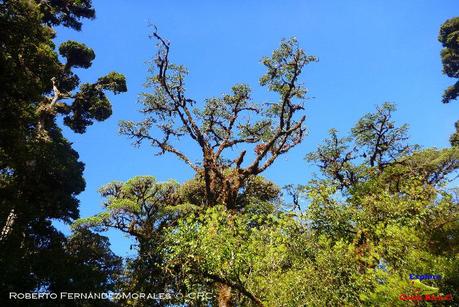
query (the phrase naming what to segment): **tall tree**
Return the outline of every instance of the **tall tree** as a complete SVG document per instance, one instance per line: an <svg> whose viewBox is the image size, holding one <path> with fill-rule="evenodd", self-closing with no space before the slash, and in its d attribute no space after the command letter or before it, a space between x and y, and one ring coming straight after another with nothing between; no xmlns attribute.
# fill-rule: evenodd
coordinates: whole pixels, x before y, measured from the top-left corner
<svg viewBox="0 0 459 307"><path fill-rule="evenodd" d="M142 122L123 121L121 125L121 132L134 139L136 143L147 141L160 150L157 154L172 153L183 161L202 177L205 183L206 203L209 207L219 203L235 210L237 193L250 176L258 175L269 167L277 158L301 142L305 133L305 115L298 115L303 108L303 101L308 90L298 81L303 68L311 62L317 61L315 57L307 55L299 46L295 39L282 41L281 46L262 61L267 71L260 79L260 84L279 95L279 100L271 103L257 104L251 101L249 86L242 84L233 86L231 94L227 94L220 98L209 98L201 105L189 97L185 90L186 69L180 65L171 64L169 57L170 43L154 32L153 37L157 39L159 49L151 69L156 73L148 79L148 86L153 88L153 93L143 93L141 101L145 118ZM195 163L188 153L180 149L176 141L185 136L189 137L198 147L201 154L201 161ZM228 155L228 151L240 148L239 154L233 156ZM247 153L247 148L250 144L253 149L253 155Z"/></svg>
<svg viewBox="0 0 459 307"><path fill-rule="evenodd" d="M441 51L441 58L443 66L443 73L447 75L448 77L458 79L459 77L459 17L455 17L445 21L440 28L438 39L442 44L443 48ZM456 81L456 83L448 87L444 92L442 102L447 103L457 99L459 95L459 81ZM450 141L453 146L459 145L459 121L455 123L456 132L450 137Z"/></svg>
<svg viewBox="0 0 459 307"><path fill-rule="evenodd" d="M47 278L36 273L38 269L30 259L41 257L53 257L51 249L57 246L63 247L63 238L51 225L51 219L58 219L68 222L78 217L78 201L75 196L82 191L85 185L82 175L84 166L56 123L58 117L63 116L64 124L77 133L82 133L95 121L102 121L111 115L111 106L105 93L107 91L118 93L126 91L126 83L123 75L113 72L91 83L80 83L79 77L73 72L73 68L89 68L95 57L93 50L81 43L73 41L64 42L57 50L53 40L55 36L54 26L62 26L80 30L82 25L81 19L94 18L95 12L90 0L78 1L47 1L7 0L0 3L0 23L1 29L0 64L2 72L0 79L2 90L0 94L0 247L0 281L2 292L14 289L28 291L41 287ZM60 62L59 55L65 60ZM45 284L53 283L48 280Z"/></svg>
<svg viewBox="0 0 459 307"><path fill-rule="evenodd" d="M183 66L172 64L169 59L170 43L155 31L152 36L158 41L158 51L151 69L155 74L148 79L147 85L153 89L153 93L143 93L141 101L145 118L142 122L125 121L121 123L121 133L133 138L136 144L147 141L159 150L158 154L172 153L192 168L205 184L205 205L209 207L221 204L235 212L242 209L237 199L239 192L250 178L263 172L280 156L301 142L305 134L305 116L299 114L304 108L303 104L307 91L306 87L299 81L300 75L307 64L317 61L316 57L308 55L299 47L296 39L284 40L272 56L263 58L262 62L267 71L260 79L260 85L279 95L278 100L271 103L259 104L252 102L248 85L239 84L232 87L232 93L219 98L211 98L200 104L189 97L185 90L185 78L188 72ZM186 136L190 138L202 154L199 162L193 161L190 154L182 150L176 141ZM218 279L219 289L219 306L229 306L231 299L231 286ZM233 157L228 152L240 147L239 153ZM253 147L253 154L247 154L247 148Z"/></svg>
<svg viewBox="0 0 459 307"><path fill-rule="evenodd" d="M452 78L459 78L459 17L455 17L445 21L441 26L438 38L444 48L441 51L441 58L443 65L443 73ZM459 81L453 85L447 88L444 93L443 98L443 103L448 103L456 99L459 95Z"/></svg>

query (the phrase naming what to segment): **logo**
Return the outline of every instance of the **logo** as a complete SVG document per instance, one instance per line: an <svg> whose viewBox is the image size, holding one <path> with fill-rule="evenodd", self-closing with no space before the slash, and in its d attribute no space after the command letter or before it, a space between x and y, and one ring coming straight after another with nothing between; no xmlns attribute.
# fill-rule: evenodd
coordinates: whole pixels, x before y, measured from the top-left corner
<svg viewBox="0 0 459 307"><path fill-rule="evenodd" d="M410 283L415 289L413 295L400 294L399 299L403 301L452 301L453 299L451 293L445 295L443 294L439 294L439 288L427 285L421 282L421 280L440 280L442 276L438 275L422 275L410 274Z"/></svg>

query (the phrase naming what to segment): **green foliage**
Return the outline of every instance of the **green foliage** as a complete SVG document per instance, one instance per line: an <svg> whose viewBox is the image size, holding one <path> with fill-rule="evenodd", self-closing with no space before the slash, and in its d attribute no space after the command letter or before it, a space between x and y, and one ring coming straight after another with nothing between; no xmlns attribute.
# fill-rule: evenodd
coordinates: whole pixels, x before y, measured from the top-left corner
<svg viewBox="0 0 459 307"><path fill-rule="evenodd" d="M452 78L459 78L459 17L455 17L445 21L441 27L438 39L444 47L441 52L441 57L443 65L443 73ZM455 84L447 88L443 96L443 102L448 103L453 100L457 98L459 94L459 82L456 82Z"/></svg>
<svg viewBox="0 0 459 307"><path fill-rule="evenodd" d="M94 216L76 220L72 225L74 229L93 229L99 231L105 231L110 228L120 230L133 238L138 255L132 259L128 259L124 274L119 280L118 288L126 292L141 291L154 293L169 291L184 292L190 284L178 278L179 268L169 265L164 253L169 247L167 236L171 229L177 229L177 225L180 221L200 217L205 208L203 190L204 182L199 176L180 185L173 181L157 182L155 178L150 176L137 176L125 182L113 182L106 185L99 190L100 194L106 199L104 203L104 211ZM244 213L247 217L260 216L260 218L252 219L250 223L255 224L263 223L267 216L271 216L279 205L280 188L258 175L249 179L237 198L239 202L244 202ZM206 282L200 283L198 279L193 284L193 291L213 291ZM123 301L122 304L134 304L134 302ZM214 212L219 212L219 206Z"/></svg>
<svg viewBox="0 0 459 307"><path fill-rule="evenodd" d="M447 75L448 77L458 79L459 77L459 17L454 17L447 20L442 24L438 38L438 39L442 44L443 48L441 51L441 58L443 66L443 73ZM459 81L458 81L447 88L444 92L442 100L443 103L448 103L454 100L456 100L459 95ZM459 127L457 121L455 125L456 131L450 138L450 142L452 146L457 146L459 142Z"/></svg>
<svg viewBox="0 0 459 307"><path fill-rule="evenodd" d="M50 219L57 219L68 223L79 216L77 195L85 188L83 173L84 165L63 135L61 129L56 123L58 116L65 115L64 121L77 132L82 132L94 120L105 120L111 113L111 106L103 91L126 92L124 77L116 73L112 73L92 84L84 84L78 89L80 81L71 68L88 68L95 56L93 51L82 43L73 41L65 42L57 49L53 41L56 34L54 27L58 25L80 30L82 18L94 18L95 14L91 1L38 1L19 0L15 1L3 1L0 5L1 46L0 51L0 62L2 89L0 93L0 226L2 230L0 241L0 271L1 299L5 298L4 294L10 290L27 292L37 289L50 289L72 278L67 270L53 270L53 265L58 258L66 259L70 256L63 250L67 239L52 227ZM61 64L58 53L67 61ZM86 282L89 286L92 276L88 275Z"/></svg>
<svg viewBox="0 0 459 307"><path fill-rule="evenodd" d="M298 43L295 37L290 39L282 41L279 48L274 51L271 57L266 57L262 59L263 65L267 68L267 72L260 79L260 84L263 86L267 86L271 91L278 92L283 97L292 96L298 98L304 98L307 91L303 86L298 86L294 88L289 87L288 84L294 84L298 75L298 69L302 69L303 67L311 62L317 62L317 57L306 55L304 51L298 47Z"/></svg>
<svg viewBox="0 0 459 307"><path fill-rule="evenodd" d="M305 212L234 212L221 205L180 218L178 224L169 227L163 252L169 270L174 272L188 292L198 286L224 283L233 289L232 303L244 305L285 306L324 306L332 305L396 306L405 304L400 298L401 294L414 295L417 288L432 290L439 289L438 293L457 295L458 246L459 214L456 197L453 191L445 189L445 184L458 169L457 148L420 150L405 144L405 129L397 127L382 110L393 106L385 106L374 114L367 114L358 122L357 127L372 125L383 128L385 136L392 135L386 147L376 144L377 138L384 139L363 129L353 129L353 135L341 142L329 141L320 147L320 157L333 157L337 160L349 151L348 142L360 142L359 150L360 156L344 167L368 171L343 188L328 167L322 168L324 177L315 179L303 187L302 194L309 201ZM443 277L439 280L424 280L422 286L409 280L409 274L437 274ZM368 157L377 148L382 148L378 153L383 158L377 158L373 167ZM384 123L379 120L385 116Z"/></svg>
<svg viewBox="0 0 459 307"><path fill-rule="evenodd" d="M122 275L117 280L117 290L126 292L163 293L167 292L174 282L174 276L165 272L163 268L163 260L161 251L164 246L164 230L169 226L174 224L179 216L189 211L193 212L197 207L180 201L182 194L176 181L157 182L155 178L150 176L137 176L125 182L113 182L106 185L99 190L100 194L105 198L104 206L105 210L95 216L79 219L72 225L74 229L94 229L98 231L105 231L110 228L118 230L130 236L135 242L133 246L137 252L138 256L128 259ZM131 305L135 303L123 300L119 303Z"/></svg>
<svg viewBox="0 0 459 307"><path fill-rule="evenodd" d="M68 68L72 67L81 68L88 68L92 65L92 61L95 59L95 55L94 51L83 44L75 41L68 41L61 44L59 48L59 52L61 56L65 57L67 60L67 64L66 64Z"/></svg>
<svg viewBox="0 0 459 307"><path fill-rule="evenodd" d="M452 147L453 146L458 146L459 144L459 121L456 121L455 124L455 129L456 131L451 135L449 140Z"/></svg>
<svg viewBox="0 0 459 307"><path fill-rule="evenodd" d="M50 26L62 25L80 31L82 26L80 19L84 18L91 19L95 19L95 10L92 6L92 0L72 0L48 1L34 0L40 7L43 17L43 22L47 23Z"/></svg>
<svg viewBox="0 0 459 307"><path fill-rule="evenodd" d="M407 124L400 127L395 127L395 123L391 119L391 115L396 109L394 104L389 103L385 103L380 107L378 107L375 113L369 113L362 117L356 124L352 130L352 134L358 147L371 154L366 157L368 164L372 167L377 165L381 168L387 163L389 159L393 160L407 153L410 147L406 145L407 138Z"/></svg>
<svg viewBox="0 0 459 307"><path fill-rule="evenodd" d="M278 229L286 230L287 223L293 221L271 214L235 214L221 206L216 206L207 210L198 216L189 216L181 220L177 226L170 229L166 239L165 257L167 261L168 269L178 271L180 280L187 291L193 291L196 284L211 284L215 282L222 281L249 297L253 295L259 281L259 275L280 269L288 256L287 252L288 236Z"/></svg>
<svg viewBox="0 0 459 307"><path fill-rule="evenodd" d="M80 219L74 222L73 227L76 228L83 227L90 228L94 227L100 230L105 230L110 227L115 228L128 234L141 238L147 238L152 233L146 233L153 231L153 227L159 222L167 223L169 211L167 207L172 206L178 203L178 185L175 181L170 181L162 183L157 182L155 178L150 176L139 176L131 179L126 182L112 182L102 187L99 191L102 196L106 198L106 202L104 202L105 211L91 217Z"/></svg>
<svg viewBox="0 0 459 307"><path fill-rule="evenodd" d="M64 117L64 124L70 127L74 132L81 133L85 132L87 126L92 125L94 120L102 121L111 116L112 112L111 105L103 90L109 90L116 94L126 92L127 88L125 78L123 75L115 72L111 72L105 76L99 78L97 82L93 84L85 83L80 86L80 90L74 97L74 102L61 113L65 114L69 114Z"/></svg>
<svg viewBox="0 0 459 307"><path fill-rule="evenodd" d="M389 103L385 103L377 108L376 112L364 115L353 127L351 135L346 137L340 138L336 129L330 129L330 138L325 140L323 145L319 145L317 150L307 155L307 160L317 163L323 175L334 183L338 184L341 190L346 189L361 181L368 179L370 174L377 173L381 173L389 165L393 162L411 153L417 146L407 145L407 125L403 125L398 127L392 119L392 114L396 109L394 104Z"/></svg>
<svg viewBox="0 0 459 307"><path fill-rule="evenodd" d="M305 214L236 214L221 207L214 207L199 215L181 219L178 225L170 228L164 253L170 268L179 273L179 277L188 291L192 291L194 286L222 280L244 296L234 299L244 305L255 304L255 298L267 306L295 306L307 304L313 306L336 305L377 305L384 306L403 305L398 296L404 293L413 294L417 286L410 284L409 274L424 273L438 274L443 277L439 281L424 281L425 285L439 288L441 293L456 293L453 286L458 283L455 272L458 263L457 250L451 249L458 237L434 241L432 236L439 228L455 226L457 232L457 203L440 190L427 189L422 181L415 178L408 178L404 180L402 189L396 194L389 192L385 178L378 177L362 183L347 199L335 200L336 189L330 188L330 183L317 184L307 187L310 204Z"/></svg>
<svg viewBox="0 0 459 307"><path fill-rule="evenodd" d="M111 91L116 94L120 93L128 91L127 90L126 81L124 75L121 74L116 72L111 72L105 76L98 79L97 83L102 89Z"/></svg>

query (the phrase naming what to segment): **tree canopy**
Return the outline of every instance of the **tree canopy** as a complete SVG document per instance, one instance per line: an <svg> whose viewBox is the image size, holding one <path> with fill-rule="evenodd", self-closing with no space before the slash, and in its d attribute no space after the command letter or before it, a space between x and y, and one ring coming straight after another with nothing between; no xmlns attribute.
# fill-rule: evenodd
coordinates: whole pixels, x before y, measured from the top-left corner
<svg viewBox="0 0 459 307"><path fill-rule="evenodd" d="M124 76L115 72L111 72L92 83L81 83L74 68L89 68L95 58L94 51L82 43L74 41L66 41L58 49L53 40L56 36L55 26L60 26L81 30L82 19L95 17L95 12L91 1L37 1L16 0L0 2L1 47L0 56L2 90L0 96L0 221L1 228L0 243L0 282L2 286L2 301L8 291L32 291L38 289L54 289L66 279L76 280L75 270L64 270L55 272L51 269L59 257L79 257L67 248L75 248L77 241L94 236L101 242L100 250L107 253L107 258L117 258L109 252L106 239L87 233L81 234L67 239L51 225L54 219L68 223L79 217L77 195L85 189L83 174L84 165L79 159L79 155L64 136L57 120L62 117L65 125L77 133L82 133L95 121L103 121L111 115L111 106L105 92L121 93L127 90ZM91 276L87 274L85 282L89 285Z"/></svg>
<svg viewBox="0 0 459 307"><path fill-rule="evenodd" d="M266 57L261 61L266 68L266 72L260 79L260 85L279 95L279 100L271 103L255 103L251 101L249 87L241 83L232 87L232 93L219 98L208 98L202 106L196 107L197 102L188 97L185 91L185 78L187 71L183 66L170 63L169 57L170 43L155 31L152 37L158 40L158 52L154 59L152 70L154 75L148 78L147 86L153 88L153 93L143 93L141 101L145 118L142 122L123 121L120 128L121 133L133 138L136 144L147 141L160 150L157 154L172 153L187 164L199 175L203 178L205 185L206 205L211 206L220 202L231 208L236 206L237 191L243 186L250 176L258 175L269 167L277 158L301 142L305 133L305 115L299 115L303 108L303 100L307 92L306 87L299 82L300 74L306 65L317 60L314 56L307 55L299 46L295 39L281 41L280 47L274 51L271 57ZM202 156L202 161L195 162L176 145L176 141L185 136L190 138L197 144ZM238 148L242 148L238 154L230 156L226 152ZM246 145L252 145L253 155L247 154ZM252 156L252 162L245 162Z"/></svg>
<svg viewBox="0 0 459 307"><path fill-rule="evenodd" d="M451 78L459 79L459 17L454 17L447 20L442 24L438 38L443 47L441 51L441 58L443 66L443 73ZM451 101L456 100L459 95L459 81L455 81L457 82L450 86L444 91L442 102L445 103L450 103ZM450 141L453 146L459 145L459 122L455 122L455 133L450 136Z"/></svg>
<svg viewBox="0 0 459 307"><path fill-rule="evenodd" d="M268 70L259 83L279 93L280 102L263 105L250 102L249 89L244 85L234 86L232 94L198 103L186 97L184 89L185 68L170 63L168 58L170 43L155 32L152 36L159 41L159 52L154 63L153 76L148 79L147 87L153 87L153 93L144 93L141 97L145 119L140 122L123 121L120 132L132 138L136 144L146 141L159 150L157 154L172 153L195 170L195 178L182 184L173 181L157 182L154 177L142 176L123 182L113 182L100 189L101 195L105 198L104 211L97 215L78 220L73 227L101 231L115 228L134 238L138 256L131 258L120 287L128 291L151 291L171 293L173 298L168 301L119 301L126 305L171 304L207 304L200 298L180 300L173 294L205 291L213 294L212 304L223 306L240 305L247 306L352 305L400 305L402 293L414 293L420 288L437 294L456 293L458 260L457 256L458 216L456 191L446 186L457 176L459 152L457 148L423 148L409 142L407 125L398 125L393 118L395 104L386 102L357 121L348 136L340 137L337 130L331 129L329 138L314 151L307 155L307 160L316 164L319 172L313 180L297 187L290 185L285 189L294 199L294 206L290 206L281 194L281 189L259 175L273 163L277 157L301 141L304 135L304 117L294 120L296 113L303 109L302 105L292 103L292 98L305 98L306 90L296 84L300 71L295 69L295 61L304 55L294 40L284 40L271 57L262 61ZM180 147L180 139L187 137L195 141L202 154L200 162L190 159L190 149ZM429 281L409 280L410 273L427 271L442 275L442 280ZM227 158L225 150L233 147L239 152ZM315 60L312 56L303 63Z"/></svg>

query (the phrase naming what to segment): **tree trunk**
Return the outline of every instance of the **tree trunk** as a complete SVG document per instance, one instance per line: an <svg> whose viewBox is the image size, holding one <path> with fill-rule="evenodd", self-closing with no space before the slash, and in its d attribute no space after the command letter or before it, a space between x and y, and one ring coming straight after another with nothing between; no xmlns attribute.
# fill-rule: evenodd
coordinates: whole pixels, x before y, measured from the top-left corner
<svg viewBox="0 0 459 307"><path fill-rule="evenodd" d="M218 291L218 297L217 295L218 305L220 307L231 307L231 287L225 284L221 284L221 283L217 285Z"/></svg>

